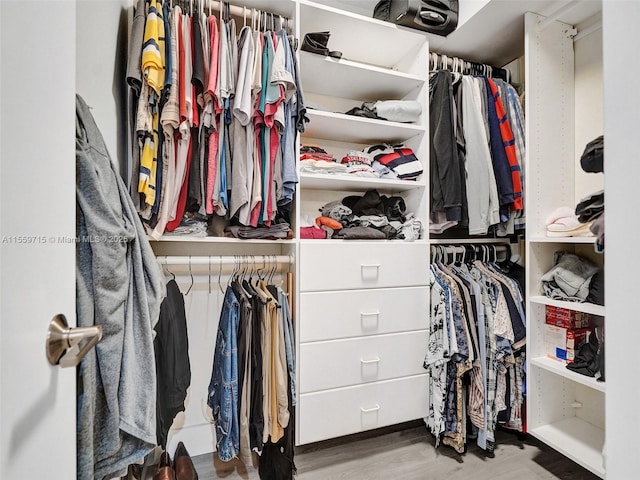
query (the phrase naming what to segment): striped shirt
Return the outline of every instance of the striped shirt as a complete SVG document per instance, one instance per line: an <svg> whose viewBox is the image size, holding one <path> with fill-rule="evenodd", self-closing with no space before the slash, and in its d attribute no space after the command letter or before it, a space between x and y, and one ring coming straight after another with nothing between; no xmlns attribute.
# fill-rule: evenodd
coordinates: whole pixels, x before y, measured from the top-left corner
<svg viewBox="0 0 640 480"><path fill-rule="evenodd" d="M513 184L514 198L513 210L523 210L522 195L522 185L520 175L520 167L517 160L515 146L515 141L498 88L493 80L489 78L487 81L490 87L492 96L494 100L497 115L500 127L500 131L505 151L511 170L511 175Z"/></svg>

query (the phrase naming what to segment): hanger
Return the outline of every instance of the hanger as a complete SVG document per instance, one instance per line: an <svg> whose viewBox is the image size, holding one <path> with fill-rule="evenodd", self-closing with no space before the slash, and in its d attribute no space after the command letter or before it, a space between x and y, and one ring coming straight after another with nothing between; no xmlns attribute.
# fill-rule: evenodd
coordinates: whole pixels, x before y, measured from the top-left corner
<svg viewBox="0 0 640 480"><path fill-rule="evenodd" d="M273 284L273 279L278 267L277 258L274 254L273 256L273 265L271 273L269 279L269 283Z"/></svg>
<svg viewBox="0 0 640 480"><path fill-rule="evenodd" d="M192 265L191 256L189 256L189 272L191 280L191 284L190 284L189 288L185 294L186 297L190 292L193 287L194 283L194 279L192 271Z"/></svg>
<svg viewBox="0 0 640 480"><path fill-rule="evenodd" d="M164 262L164 266L166 270L172 277L175 282L176 278L176 277L169 267L168 261L166 256L165 255Z"/></svg>
<svg viewBox="0 0 640 480"><path fill-rule="evenodd" d="M223 288L222 287L221 283L222 265L222 257L219 257L219 262L218 281L218 285L221 292L222 293L224 294L225 292Z"/></svg>

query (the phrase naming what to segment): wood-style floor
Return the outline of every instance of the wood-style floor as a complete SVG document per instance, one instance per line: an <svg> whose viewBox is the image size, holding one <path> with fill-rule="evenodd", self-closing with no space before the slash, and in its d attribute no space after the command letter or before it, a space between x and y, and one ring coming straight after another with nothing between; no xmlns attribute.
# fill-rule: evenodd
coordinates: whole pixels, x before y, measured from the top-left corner
<svg viewBox="0 0 640 480"><path fill-rule="evenodd" d="M530 437L522 441L512 434L504 432L496 432L497 445L494 455L488 456L475 445L470 445L466 454L458 455L449 447L441 446L434 450L433 438L424 427L411 424L401 430L361 434L302 447L296 450L295 462L298 470L297 480L511 480L598 480L599 478L552 449ZM193 457L200 480L222 478L230 480L259 480L256 468L247 468L237 460L227 463L221 462L215 453Z"/></svg>

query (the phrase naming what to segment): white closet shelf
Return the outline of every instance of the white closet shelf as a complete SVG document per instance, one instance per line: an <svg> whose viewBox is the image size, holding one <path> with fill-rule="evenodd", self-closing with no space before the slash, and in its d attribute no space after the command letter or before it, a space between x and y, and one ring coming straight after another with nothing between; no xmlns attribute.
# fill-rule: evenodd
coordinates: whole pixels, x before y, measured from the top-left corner
<svg viewBox="0 0 640 480"><path fill-rule="evenodd" d="M575 382L604 393L606 389L606 384L603 382L598 382L595 378L582 375L567 369L565 363L546 357L537 357L530 360L531 365L561 376Z"/></svg>
<svg viewBox="0 0 640 480"><path fill-rule="evenodd" d="M552 299L545 296L531 296L530 299L531 303L553 306L575 311L601 316L605 316L605 307L603 306L585 302L583 303L558 300Z"/></svg>
<svg viewBox="0 0 640 480"><path fill-rule="evenodd" d="M366 178L348 174L341 175L327 174L300 173L300 184L303 189L327 190L342 191L357 191L369 189L376 189L383 192L396 192L412 190L418 188L423 188L427 185L423 175L416 181L383 179L379 178Z"/></svg>
<svg viewBox="0 0 640 480"><path fill-rule="evenodd" d="M403 29L391 23L378 20L371 17L350 12L310 1L300 0L300 42L306 33L328 31L332 34L328 42L329 50L341 51L344 58L382 67L392 68L413 51L417 51L424 43L425 39L424 34L415 30ZM397 47L402 44L402 48Z"/></svg>
<svg viewBox="0 0 640 480"><path fill-rule="evenodd" d="M409 94L418 90L425 85L425 78L414 75L376 66L343 59L337 60L331 57L326 57L316 54L300 51L300 72L305 92L336 97L360 100L377 100L402 99Z"/></svg>
<svg viewBox="0 0 640 480"><path fill-rule="evenodd" d="M307 115L310 121L306 128L303 136L312 138L363 144L392 143L404 142L412 137L427 133L424 127L413 124L407 124L367 118L338 113L315 110L308 110Z"/></svg>
<svg viewBox="0 0 640 480"><path fill-rule="evenodd" d="M323 244L336 244L338 243L343 244L345 243L350 244L355 243L362 244L367 243L376 245L393 243L394 244L399 244L403 243L410 244L417 244L428 245L428 241L424 239L417 240L411 242L403 240L386 240L382 239L378 240L367 240L363 239L361 240L327 239L300 239L300 244L307 244L305 243L316 244L320 243Z"/></svg>
<svg viewBox="0 0 640 480"><path fill-rule="evenodd" d="M579 244L594 244L597 237L533 237L528 240L532 243L556 243Z"/></svg>
<svg viewBox="0 0 640 480"><path fill-rule="evenodd" d="M216 243L247 244L264 244L268 245L273 244L291 244L297 241L294 239L279 239L275 240L261 239L245 239L245 240L234 238L209 236L203 237L183 235L167 236L166 235L157 240L149 236L148 238L150 242L165 242L178 243L182 242L191 243Z"/></svg>
<svg viewBox="0 0 640 480"><path fill-rule="evenodd" d="M603 461L602 450L604 443L605 431L577 417L573 417L528 430L528 432L577 463L604 479L605 472Z"/></svg>

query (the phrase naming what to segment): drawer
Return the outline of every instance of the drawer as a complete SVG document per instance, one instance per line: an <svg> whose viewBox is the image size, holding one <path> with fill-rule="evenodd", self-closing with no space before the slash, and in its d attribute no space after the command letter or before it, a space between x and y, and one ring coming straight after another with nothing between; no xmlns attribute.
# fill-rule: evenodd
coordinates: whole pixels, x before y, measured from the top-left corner
<svg viewBox="0 0 640 480"><path fill-rule="evenodd" d="M417 376L333 390L299 395L299 445L306 444L425 417L428 413L428 375Z"/></svg>
<svg viewBox="0 0 640 480"><path fill-rule="evenodd" d="M316 243L302 243L300 259L300 291L319 291L428 285L428 275L429 253L426 243L399 242L371 242L349 241L325 244L320 241Z"/></svg>
<svg viewBox="0 0 640 480"><path fill-rule="evenodd" d="M422 365L426 351L428 338L428 330L421 331L321 342L300 344L300 392L305 393L414 375L425 373Z"/></svg>
<svg viewBox="0 0 640 480"><path fill-rule="evenodd" d="M301 293L299 306L300 332L300 341L305 342L336 339L426 329L428 324L429 310L429 286L380 289L367 289L336 292L311 292Z"/></svg>

